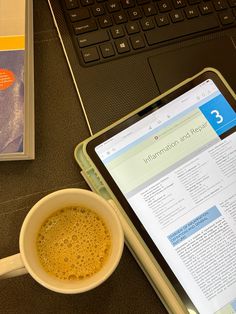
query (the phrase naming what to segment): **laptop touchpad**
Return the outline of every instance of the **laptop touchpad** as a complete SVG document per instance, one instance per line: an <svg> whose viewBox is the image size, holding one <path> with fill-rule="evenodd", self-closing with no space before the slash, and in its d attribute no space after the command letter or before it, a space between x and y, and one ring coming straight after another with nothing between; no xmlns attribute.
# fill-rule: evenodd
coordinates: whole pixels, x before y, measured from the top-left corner
<svg viewBox="0 0 236 314"><path fill-rule="evenodd" d="M170 51L164 54L160 54L149 58L149 62L157 84L161 92L163 92L189 77L190 77L199 72L206 67L213 67L219 70L234 90L236 91L236 38L224 37L180 48L178 50Z"/></svg>

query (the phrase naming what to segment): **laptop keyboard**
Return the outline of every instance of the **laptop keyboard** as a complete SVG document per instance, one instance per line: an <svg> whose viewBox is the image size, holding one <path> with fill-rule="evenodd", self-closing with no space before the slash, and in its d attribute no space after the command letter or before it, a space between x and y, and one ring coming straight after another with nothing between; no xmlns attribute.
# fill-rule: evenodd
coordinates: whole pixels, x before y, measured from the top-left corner
<svg viewBox="0 0 236 314"><path fill-rule="evenodd" d="M217 0L211 1L189 0L78 0L61 0L67 22L69 26L82 65L87 66L105 62L163 45L182 38L191 38L203 33L215 31L236 26L236 0Z"/></svg>

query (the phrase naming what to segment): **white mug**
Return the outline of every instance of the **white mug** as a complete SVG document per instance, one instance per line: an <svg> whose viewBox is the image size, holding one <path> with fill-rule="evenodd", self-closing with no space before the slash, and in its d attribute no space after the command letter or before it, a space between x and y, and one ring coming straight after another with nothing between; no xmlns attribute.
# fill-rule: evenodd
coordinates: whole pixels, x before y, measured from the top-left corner
<svg viewBox="0 0 236 314"><path fill-rule="evenodd" d="M70 188L72 189L65 189L54 192L44 197L35 204L28 213L22 225L19 240L20 253L4 258L0 260L0 279L4 279L22 274L28 273L39 283L43 286L53 291L68 294L81 293L92 289L104 282L113 272L116 268L122 255L124 243L124 236L122 227L118 217L114 209L105 199L93 192L82 189ZM69 206L83 206L94 211L101 216L110 232L112 241L111 252L106 262L99 271L90 277L76 281L63 281L47 273L42 266L39 260L36 248L36 238L39 230L44 221L53 213L59 209Z"/></svg>

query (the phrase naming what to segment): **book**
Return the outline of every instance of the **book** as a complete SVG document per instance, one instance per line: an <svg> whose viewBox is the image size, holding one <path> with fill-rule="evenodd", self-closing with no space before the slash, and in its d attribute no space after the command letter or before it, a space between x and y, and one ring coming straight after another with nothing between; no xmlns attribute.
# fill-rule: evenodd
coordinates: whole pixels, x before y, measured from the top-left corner
<svg viewBox="0 0 236 314"><path fill-rule="evenodd" d="M33 7L32 0L0 0L0 161L7 160L19 160L34 159L35 155L34 114L34 73L33 42Z"/></svg>

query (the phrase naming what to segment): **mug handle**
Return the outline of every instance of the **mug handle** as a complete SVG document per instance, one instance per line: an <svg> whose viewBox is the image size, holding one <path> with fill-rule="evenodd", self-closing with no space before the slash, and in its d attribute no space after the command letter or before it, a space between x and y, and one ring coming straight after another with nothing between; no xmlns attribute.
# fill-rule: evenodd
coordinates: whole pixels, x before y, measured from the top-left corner
<svg viewBox="0 0 236 314"><path fill-rule="evenodd" d="M14 277L28 273L21 258L21 254L19 253L2 259L0 259L0 280L3 279Z"/></svg>

